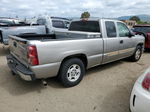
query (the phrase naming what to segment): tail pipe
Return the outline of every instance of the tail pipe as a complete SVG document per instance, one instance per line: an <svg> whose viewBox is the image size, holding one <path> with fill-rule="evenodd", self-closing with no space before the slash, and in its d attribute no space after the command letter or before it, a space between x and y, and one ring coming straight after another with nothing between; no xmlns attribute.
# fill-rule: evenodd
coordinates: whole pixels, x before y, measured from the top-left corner
<svg viewBox="0 0 150 112"><path fill-rule="evenodd" d="M43 85L45 86L43 87L47 87L48 85L46 80L43 79L41 80Z"/></svg>

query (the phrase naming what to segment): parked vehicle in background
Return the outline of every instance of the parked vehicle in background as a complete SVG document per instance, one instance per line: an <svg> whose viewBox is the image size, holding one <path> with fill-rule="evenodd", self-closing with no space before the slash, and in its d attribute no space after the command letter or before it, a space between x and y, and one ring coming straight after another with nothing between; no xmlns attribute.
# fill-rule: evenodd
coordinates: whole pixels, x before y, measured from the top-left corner
<svg viewBox="0 0 150 112"><path fill-rule="evenodd" d="M55 31L60 30L67 30L68 26L68 25L70 22L68 19L56 17L44 16L42 16L37 18L37 22L32 24L15 24L6 26L0 27L0 42L6 45L8 44L8 36L11 35L15 35L32 34L54 34Z"/></svg>
<svg viewBox="0 0 150 112"><path fill-rule="evenodd" d="M22 26L18 25L12 25L14 26L1 27L0 30L0 42L4 44L4 45L8 45L8 40L9 36L8 38L9 35L13 35L28 34L46 34L46 31L45 26L41 25L36 25L32 26L28 25L20 25Z"/></svg>
<svg viewBox="0 0 150 112"><path fill-rule="evenodd" d="M68 29L68 25L70 24L70 20L65 18L57 17L43 16L39 17L38 16L37 23L39 25L45 25L46 29L46 32L49 34L54 34L56 30L57 31L62 31L60 30L65 31L69 30Z"/></svg>
<svg viewBox="0 0 150 112"><path fill-rule="evenodd" d="M136 81L131 94L130 102L130 106L131 112L149 112L150 110L150 68L148 68L144 74L139 77L137 81Z"/></svg>
<svg viewBox="0 0 150 112"><path fill-rule="evenodd" d="M0 27L6 26L10 26L22 24L26 24L25 23L23 20L12 18L0 18Z"/></svg>
<svg viewBox="0 0 150 112"><path fill-rule="evenodd" d="M145 49L150 49L150 25L135 25L133 28L133 32L135 32L137 34L143 35L145 38Z"/></svg>
<svg viewBox="0 0 150 112"><path fill-rule="evenodd" d="M32 25L33 24L37 24L37 18L35 16L34 18L26 19L25 20L26 23Z"/></svg>
<svg viewBox="0 0 150 112"><path fill-rule="evenodd" d="M142 54L144 42L144 37L139 35L132 34L128 28L123 22L115 20L103 19L91 19L89 20L79 20L71 22L69 29L69 31L58 31L52 35L30 35L10 36L9 44L10 48L10 54L11 55L7 56L8 65L14 74L18 74L22 78L25 80L30 81L38 79L44 79L50 77L58 76L61 81L63 85L69 87L77 85L82 79L85 73L85 70L92 67L125 58L129 58L133 61L138 61Z"/></svg>

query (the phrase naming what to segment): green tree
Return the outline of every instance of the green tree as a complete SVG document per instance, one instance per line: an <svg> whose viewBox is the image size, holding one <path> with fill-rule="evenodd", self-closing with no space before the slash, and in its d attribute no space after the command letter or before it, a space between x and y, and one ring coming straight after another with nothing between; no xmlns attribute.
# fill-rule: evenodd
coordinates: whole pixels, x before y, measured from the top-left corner
<svg viewBox="0 0 150 112"><path fill-rule="evenodd" d="M148 22L138 21L137 24L150 24Z"/></svg>
<svg viewBox="0 0 150 112"><path fill-rule="evenodd" d="M132 20L133 20L137 22L141 20L140 19L138 16L133 16L129 19Z"/></svg>
<svg viewBox="0 0 150 112"><path fill-rule="evenodd" d="M90 17L90 13L88 12L84 12L81 14L81 18L89 18Z"/></svg>

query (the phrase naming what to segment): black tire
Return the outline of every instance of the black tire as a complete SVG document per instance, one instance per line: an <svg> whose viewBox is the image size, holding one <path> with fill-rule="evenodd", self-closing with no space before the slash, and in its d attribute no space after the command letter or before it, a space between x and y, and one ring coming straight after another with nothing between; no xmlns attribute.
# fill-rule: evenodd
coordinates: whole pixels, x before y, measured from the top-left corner
<svg viewBox="0 0 150 112"><path fill-rule="evenodd" d="M12 71L11 72L13 76L17 74L16 73Z"/></svg>
<svg viewBox="0 0 150 112"><path fill-rule="evenodd" d="M141 46L137 46L135 52L134 53L130 58L130 59L132 62L136 62L139 61L140 57L141 59L142 53L142 47Z"/></svg>
<svg viewBox="0 0 150 112"><path fill-rule="evenodd" d="M145 52L150 52L150 48L145 48Z"/></svg>
<svg viewBox="0 0 150 112"><path fill-rule="evenodd" d="M82 80L85 73L85 67L83 63L80 59L76 58L71 58L73 59L66 60L66 61L62 63L58 76L58 77L62 84L66 87L72 87L80 83L81 79ZM74 77L72 76L76 74L77 78L75 78L75 75ZM70 79L69 80L69 76L73 78ZM77 69L76 68L74 72L74 69L73 68L76 67ZM75 80L76 81L71 81L71 80ZM76 72L78 71L80 70L80 72ZM74 67L72 68L70 67Z"/></svg>

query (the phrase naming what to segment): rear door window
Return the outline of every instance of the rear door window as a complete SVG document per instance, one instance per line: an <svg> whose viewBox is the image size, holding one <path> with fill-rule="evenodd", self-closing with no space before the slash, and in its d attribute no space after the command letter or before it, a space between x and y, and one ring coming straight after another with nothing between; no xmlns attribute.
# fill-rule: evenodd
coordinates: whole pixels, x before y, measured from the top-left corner
<svg viewBox="0 0 150 112"><path fill-rule="evenodd" d="M110 21L106 21L105 23L106 27L107 37L113 38L111 37L116 37L117 35L115 24L114 22Z"/></svg>

